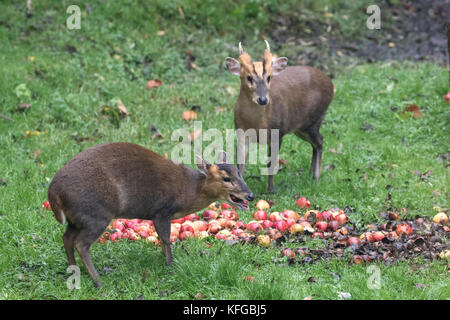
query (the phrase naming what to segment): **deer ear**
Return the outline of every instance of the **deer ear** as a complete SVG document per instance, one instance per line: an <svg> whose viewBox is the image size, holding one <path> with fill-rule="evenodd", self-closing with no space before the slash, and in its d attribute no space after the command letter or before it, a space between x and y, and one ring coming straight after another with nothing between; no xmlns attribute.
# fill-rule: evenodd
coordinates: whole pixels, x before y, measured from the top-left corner
<svg viewBox="0 0 450 320"><path fill-rule="evenodd" d="M240 63L236 59L229 57L227 58L226 59L226 65L227 69L231 74L236 75L240 75Z"/></svg>
<svg viewBox="0 0 450 320"><path fill-rule="evenodd" d="M272 65L273 73L274 75L278 75L280 73L285 70L286 66L287 66L288 58L284 57L279 57L281 58L277 58L272 61Z"/></svg>
<svg viewBox="0 0 450 320"><path fill-rule="evenodd" d="M209 169L211 165L212 164L210 164L199 156L196 156L196 163L199 170L202 174L207 175Z"/></svg>
<svg viewBox="0 0 450 320"><path fill-rule="evenodd" d="M222 164L226 164L227 162L227 155L225 151L221 150L218 155L218 162L216 163Z"/></svg>

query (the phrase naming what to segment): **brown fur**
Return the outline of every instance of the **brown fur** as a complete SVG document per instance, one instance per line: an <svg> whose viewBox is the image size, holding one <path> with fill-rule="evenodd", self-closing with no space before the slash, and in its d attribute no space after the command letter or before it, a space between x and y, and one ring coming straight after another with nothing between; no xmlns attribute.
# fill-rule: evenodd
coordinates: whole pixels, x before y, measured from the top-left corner
<svg viewBox="0 0 450 320"><path fill-rule="evenodd" d="M178 165L148 149L131 143L108 143L92 147L78 154L57 172L49 186L48 199L57 220L62 223L62 211L67 219L68 226L63 238L69 265L75 264L74 248L76 248L96 285L101 286L99 277L90 257L89 248L102 234L113 218L128 218L151 219L159 236L167 263L172 264L172 257L170 245L170 226L172 218L178 218L201 209L218 200L228 200L228 195L232 194L242 199L254 197L238 173L236 168L228 164L212 165L202 162L202 170L195 170L180 164ZM226 175L232 182L225 183L223 179Z"/></svg>
<svg viewBox="0 0 450 320"><path fill-rule="evenodd" d="M263 62L254 62L252 69L247 65L251 58L247 53L242 54L247 58L242 59L240 76L241 80L240 92L235 107L235 128L244 130L253 129L279 129L279 143L280 149L282 138L285 134L294 133L302 139L309 142L313 148L313 154L310 171L318 180L320 173L322 150L322 137L319 130L327 109L333 98L334 90L331 80L326 74L312 67L300 66L288 67L276 76L272 54L266 49ZM269 155L273 161L278 161L279 150L273 150L269 149ZM265 94L269 104L259 106L257 102L261 94ZM274 192L273 175L269 175L269 181L268 192ZM227 67L235 65L232 58L227 58ZM256 78L253 84L246 80L248 76ZM245 165L239 165L239 171L243 173ZM276 71L280 69L279 64Z"/></svg>

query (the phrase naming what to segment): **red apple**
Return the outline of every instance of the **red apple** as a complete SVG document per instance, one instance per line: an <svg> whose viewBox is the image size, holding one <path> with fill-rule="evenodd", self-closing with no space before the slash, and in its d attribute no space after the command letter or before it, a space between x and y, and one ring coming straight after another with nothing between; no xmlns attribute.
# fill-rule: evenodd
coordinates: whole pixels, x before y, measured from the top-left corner
<svg viewBox="0 0 450 320"><path fill-rule="evenodd" d="M256 220L266 220L267 218L267 212L263 210L258 210L253 213L253 218Z"/></svg>
<svg viewBox="0 0 450 320"><path fill-rule="evenodd" d="M338 230L337 229L339 228L339 224L338 221L334 220L333 220L328 223L328 229L333 232Z"/></svg>
<svg viewBox="0 0 450 320"><path fill-rule="evenodd" d="M145 242L150 243L155 243L153 244L157 245L159 244L159 240L154 236L147 236L149 237L145 237Z"/></svg>
<svg viewBox="0 0 450 320"><path fill-rule="evenodd" d="M221 217L227 219L237 220L238 218L238 214L233 210L224 210L220 213L219 217Z"/></svg>
<svg viewBox="0 0 450 320"><path fill-rule="evenodd" d="M404 223L402 224L397 226L395 232L396 230L397 235L407 234L408 235L412 233L413 232L411 227L408 224Z"/></svg>
<svg viewBox="0 0 450 320"><path fill-rule="evenodd" d="M262 228L261 224L256 221L252 221L247 224L247 230L249 230L255 233L259 232L258 231L262 230Z"/></svg>
<svg viewBox="0 0 450 320"><path fill-rule="evenodd" d="M277 221L273 223L273 227L277 229L281 232L282 232L282 233L286 231L289 227L287 222L283 220L279 221Z"/></svg>
<svg viewBox="0 0 450 320"><path fill-rule="evenodd" d="M172 243L177 241L178 239L179 241L178 234L177 235L171 234L170 237L170 242Z"/></svg>
<svg viewBox="0 0 450 320"><path fill-rule="evenodd" d="M297 222L295 221L297 220L290 218L288 218L285 220L288 226L288 228Z"/></svg>
<svg viewBox="0 0 450 320"><path fill-rule="evenodd" d="M326 230L328 226L327 222L323 221L319 221L315 224L314 229L321 232L322 232Z"/></svg>
<svg viewBox="0 0 450 320"><path fill-rule="evenodd" d="M314 238L318 237L323 239L324 238L324 234L321 232L316 232L312 234L312 238Z"/></svg>
<svg viewBox="0 0 450 320"><path fill-rule="evenodd" d="M226 238L231 235L231 232L229 230L225 229L220 231L215 235L216 240L217 239L221 239L222 240Z"/></svg>
<svg viewBox="0 0 450 320"><path fill-rule="evenodd" d="M450 92L449 92L444 96L444 100L446 101L450 101Z"/></svg>
<svg viewBox="0 0 450 320"><path fill-rule="evenodd" d="M345 213L341 213L335 217L335 219L340 225L344 225L347 221L347 215Z"/></svg>
<svg viewBox="0 0 450 320"><path fill-rule="evenodd" d="M279 221L283 220L283 219L279 212L272 212L269 216L269 220L273 222Z"/></svg>
<svg viewBox="0 0 450 320"><path fill-rule="evenodd" d="M372 235L374 236L374 240L377 242L382 240L385 236L383 232L379 231L377 231Z"/></svg>
<svg viewBox="0 0 450 320"><path fill-rule="evenodd" d="M114 232L114 233L110 235L109 240L113 242L119 241L119 240L123 238L123 233L121 231L118 231Z"/></svg>
<svg viewBox="0 0 450 320"><path fill-rule="evenodd" d="M326 221L330 221L333 220L333 216L331 212L329 211L323 211L322 213L321 211L322 220Z"/></svg>
<svg viewBox="0 0 450 320"><path fill-rule="evenodd" d="M49 211L53 210L51 208L51 206L48 200L47 200L42 204L42 208L46 210L51 210Z"/></svg>
<svg viewBox="0 0 450 320"><path fill-rule="evenodd" d="M207 231L213 234L215 234L221 230L222 229L219 223L215 222L216 223L208 224L208 228ZM214 221L216 221L215 219Z"/></svg>
<svg viewBox="0 0 450 320"><path fill-rule="evenodd" d="M176 219L175 219L170 222L172 223L177 223L181 224L185 221L185 217L180 218Z"/></svg>
<svg viewBox="0 0 450 320"><path fill-rule="evenodd" d="M398 220L399 218L399 217L398 213L394 212L389 212L388 214L389 220Z"/></svg>
<svg viewBox="0 0 450 320"><path fill-rule="evenodd" d="M208 226L206 222L201 220L196 220L198 221L194 221L193 224L194 231L196 234L203 231L206 231Z"/></svg>
<svg viewBox="0 0 450 320"><path fill-rule="evenodd" d="M185 221L187 221L188 220L193 222L194 221L199 220L199 218L197 214L193 213L190 214L186 216L185 217Z"/></svg>
<svg viewBox="0 0 450 320"><path fill-rule="evenodd" d="M125 229L126 228L124 222L118 219L116 220L114 220L112 224L112 228L120 231L123 232Z"/></svg>
<svg viewBox="0 0 450 320"><path fill-rule="evenodd" d="M294 219L292 220L296 221L300 218L299 217L298 213L292 210L285 210L280 213L280 214L283 218L287 220L288 219Z"/></svg>
<svg viewBox="0 0 450 320"><path fill-rule="evenodd" d="M295 252L290 248L286 248L282 249L281 253L282 255L287 257L290 258L295 258L296 256Z"/></svg>
<svg viewBox="0 0 450 320"><path fill-rule="evenodd" d="M270 209L268 208L270 208L270 204L265 200L260 200L257 202L255 207L260 210Z"/></svg>
<svg viewBox="0 0 450 320"><path fill-rule="evenodd" d="M244 232L243 230L239 228L236 228L232 230L232 234L237 235L235 236L239 236Z"/></svg>
<svg viewBox="0 0 450 320"><path fill-rule="evenodd" d="M281 236L282 238L282 236L281 232L277 229L269 228L271 229L267 229L265 233L266 234L272 239L275 240L279 239Z"/></svg>
<svg viewBox="0 0 450 320"><path fill-rule="evenodd" d="M300 209L305 208L308 210L310 208L311 204L309 200L308 200L304 197L300 197L296 202L296 206L300 208Z"/></svg>
<svg viewBox="0 0 450 320"><path fill-rule="evenodd" d="M180 240L183 241L189 238L193 238L194 237L194 233L192 230L192 232L188 230L180 232L179 237Z"/></svg>
<svg viewBox="0 0 450 320"><path fill-rule="evenodd" d="M305 228L312 228L311 224L309 222L305 221L302 221L298 223L301 225Z"/></svg>
<svg viewBox="0 0 450 320"><path fill-rule="evenodd" d="M206 231L200 231L198 235L198 238L201 239L202 239L206 238L210 236L208 232Z"/></svg>
<svg viewBox="0 0 450 320"><path fill-rule="evenodd" d="M357 237L351 237L347 239L347 245L352 246L360 246L361 244L361 240Z"/></svg>
<svg viewBox="0 0 450 320"><path fill-rule="evenodd" d="M245 222L240 220L236 221L236 227L242 229L246 229L247 226Z"/></svg>
<svg viewBox="0 0 450 320"><path fill-rule="evenodd" d="M225 225L225 228L230 229L230 230L236 228L236 221L232 220L228 220Z"/></svg>
<svg viewBox="0 0 450 320"><path fill-rule="evenodd" d="M261 224L263 228L264 229L265 229L269 228L273 226L273 222L269 220L263 220Z"/></svg>
<svg viewBox="0 0 450 320"><path fill-rule="evenodd" d="M225 228L226 224L229 220L230 219L224 218L219 218L218 220L217 218L217 221L220 225L222 228Z"/></svg>
<svg viewBox="0 0 450 320"><path fill-rule="evenodd" d="M218 217L218 213L216 211L207 209L209 210L205 210L202 214L202 219L204 219L206 221L212 220L217 218Z"/></svg>
<svg viewBox="0 0 450 320"><path fill-rule="evenodd" d="M225 210L230 209L233 207L227 203L223 202L221 205L222 209Z"/></svg>

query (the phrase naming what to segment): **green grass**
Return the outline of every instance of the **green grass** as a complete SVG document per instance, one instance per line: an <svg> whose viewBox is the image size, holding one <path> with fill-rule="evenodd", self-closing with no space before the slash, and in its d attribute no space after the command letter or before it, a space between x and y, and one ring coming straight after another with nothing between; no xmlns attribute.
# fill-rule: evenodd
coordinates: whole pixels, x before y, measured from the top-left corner
<svg viewBox="0 0 450 320"><path fill-rule="evenodd" d="M233 107L239 88L239 80L224 71L223 62L226 56L237 56L236 44L244 33L250 53L263 52L259 31L275 16L269 10L290 11L291 1L280 7L268 2L269 9L254 13L241 1L230 2L230 8L220 12L214 0L203 5L197 0L190 8L185 1L138 1L91 2L91 13L87 13L87 2L80 6L82 10L81 30L66 30L65 25L67 0L58 5L48 1L35 2L34 17L25 18L25 1L0 4L0 113L12 121L0 117L0 177L8 183L0 186L0 299L135 299L142 295L147 299L191 299L200 292L210 299L302 299L310 295L317 299L338 299L338 292L350 292L353 299L448 299L450 295L446 261L407 261L389 267L379 263L382 285L380 291L367 288L368 273L365 266L334 260L306 266L292 265L274 261L279 255L279 248L264 249L254 245L230 245L209 239L213 246L207 247L204 240L190 240L173 246L175 261L173 268L166 267L160 248L143 242L95 244L91 250L94 262L101 275L104 286L99 290L95 289L83 266L81 289L72 291L66 289L67 265L61 239L64 229L41 205L46 198L49 182L58 169L79 152L91 146L108 141L129 141L143 145L159 153L170 152L175 144L170 138L173 130L181 128L193 129L193 124L181 120L181 113L194 105L202 106L198 116L204 129L215 128L222 130L233 128ZM317 183L307 176L312 148L292 135L285 137L280 156L289 164L274 178L279 190L275 196L262 195L267 187L266 177L246 179L248 184L258 197L274 200L274 211L294 207L294 196L299 193L310 199L317 208L352 207L351 220L361 225L378 220L380 212L389 208L406 208L408 216L433 215L433 206L448 207L448 164L437 155L449 153L449 110L442 97L448 90L448 73L444 67L427 63L392 62L360 66L351 70L342 69L333 81L337 91L321 130L324 137L323 167L333 165ZM131 114L120 120L102 112L103 106L112 104L119 97ZM403 117L401 113L408 104L420 105L424 117L416 119ZM162 79L163 86L150 91L145 90L145 82L155 78ZM155 124L165 139L151 141L149 131L151 124ZM200 69L185 70L189 49L195 57L195 63ZM248 166L245 176L260 175L257 166ZM333 10L356 10L331 1ZM31 103L32 107L20 113L15 108L22 103ZM223 12L229 13L235 23L225 23ZM239 212L241 219L251 220L251 212ZM245 30L244 18L251 19L251 30ZM416 173L433 172L422 181ZM40 131L40 135L26 135L26 131ZM185 19L181 17L177 8L182 5ZM244 281L245 276L253 276L257 281ZM167 31L163 36L156 36L158 29ZM67 49L70 45L77 49L72 55ZM363 126L373 126L372 131L361 130ZM317 277L317 282L307 282L309 277ZM330 273L337 273L341 278L337 281ZM89 139L78 143L74 137ZM425 284L424 288L416 288L415 283ZM281 52L289 50L279 43Z"/></svg>

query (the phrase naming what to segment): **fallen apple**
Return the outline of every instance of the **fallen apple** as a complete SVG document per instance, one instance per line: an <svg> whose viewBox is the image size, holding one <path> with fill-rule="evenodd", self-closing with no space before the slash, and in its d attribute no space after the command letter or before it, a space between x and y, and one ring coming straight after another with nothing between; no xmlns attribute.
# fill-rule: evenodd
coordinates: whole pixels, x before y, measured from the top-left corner
<svg viewBox="0 0 450 320"><path fill-rule="evenodd" d="M340 225L344 225L347 221L347 215L345 213L341 213L335 217L335 219Z"/></svg>
<svg viewBox="0 0 450 320"><path fill-rule="evenodd" d="M338 221L334 220L333 220L328 223L328 230L333 231L331 232L337 231L337 228L338 230L340 226Z"/></svg>
<svg viewBox="0 0 450 320"><path fill-rule="evenodd" d="M298 213L292 210L285 210L280 213L281 217L282 217L287 220L288 219L294 219L292 220L296 221L300 218L299 217Z"/></svg>
<svg viewBox="0 0 450 320"><path fill-rule="evenodd" d="M305 232L304 231L305 226L304 228L304 226L298 223L296 223L294 224L289 227L289 232L292 234L296 234Z"/></svg>
<svg viewBox="0 0 450 320"><path fill-rule="evenodd" d="M192 232L187 230L185 231L180 232L179 237L180 240L183 241L187 239L192 238L194 237L194 233L192 230Z"/></svg>
<svg viewBox="0 0 450 320"><path fill-rule="evenodd" d="M265 229L269 228L273 226L273 222L269 220L263 220L261 224L263 228L264 229Z"/></svg>
<svg viewBox="0 0 450 320"><path fill-rule="evenodd" d="M265 234L269 236L272 240L276 240L282 237L282 233L277 229L271 228L266 230Z"/></svg>
<svg viewBox="0 0 450 320"><path fill-rule="evenodd" d="M411 227L408 224L404 223L397 226L395 231L399 236L403 234L407 234L408 235L412 233L413 231Z"/></svg>
<svg viewBox="0 0 450 320"><path fill-rule="evenodd" d="M270 208L270 204L265 200L262 200L262 199L257 202L255 207L259 210L265 210Z"/></svg>
<svg viewBox="0 0 450 320"><path fill-rule="evenodd" d="M262 246L265 247L269 247L271 243L271 240L269 236L267 235L258 235L257 238L258 243Z"/></svg>
<svg viewBox="0 0 450 320"><path fill-rule="evenodd" d="M283 250L282 248L281 254L286 257L291 258L295 258L296 256L295 252L290 248L284 248Z"/></svg>
<svg viewBox="0 0 450 320"><path fill-rule="evenodd" d="M273 227L277 229L281 232L283 233L284 232L289 228L289 226L287 222L283 220L279 221L275 221L273 224Z"/></svg>
<svg viewBox="0 0 450 320"><path fill-rule="evenodd" d="M301 197L296 201L295 205L301 209L304 208L309 209L311 205L311 202L307 199L305 197Z"/></svg>
<svg viewBox="0 0 450 320"><path fill-rule="evenodd" d="M218 213L216 211L208 209L209 210L205 210L202 214L202 219L204 219L206 221L212 220L217 218L218 217Z"/></svg>
<svg viewBox="0 0 450 320"><path fill-rule="evenodd" d="M267 217L267 212L263 210L258 210L253 213L253 218L256 220L266 220L268 216Z"/></svg>
<svg viewBox="0 0 450 320"><path fill-rule="evenodd" d="M433 218L433 222L439 224L447 224L449 220L448 216L443 212L438 212Z"/></svg>
<svg viewBox="0 0 450 320"><path fill-rule="evenodd" d="M192 221L196 221L200 219L199 218L197 214L193 213L191 214L190 214L186 216L185 217L185 221L187 221L188 220L194 222Z"/></svg>
<svg viewBox="0 0 450 320"><path fill-rule="evenodd" d="M324 221L319 221L314 225L314 229L318 231L322 232L326 230L328 226L328 223Z"/></svg>
<svg viewBox="0 0 450 320"><path fill-rule="evenodd" d="M262 227L260 223L256 221L252 221L247 224L247 228L246 229L251 231L255 233L258 233L261 229L262 231Z"/></svg>
<svg viewBox="0 0 450 320"><path fill-rule="evenodd" d="M273 222L279 221L283 220L283 218L280 214L279 212L272 212L269 216L269 220Z"/></svg>

